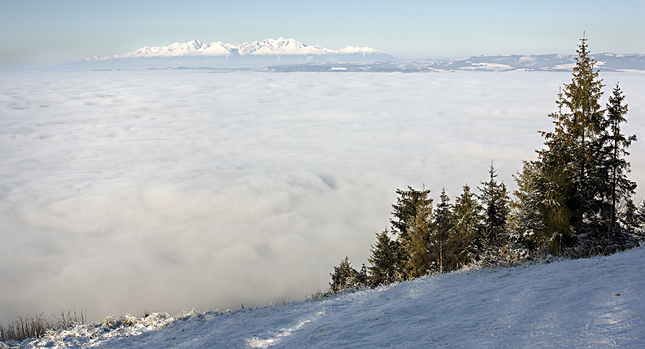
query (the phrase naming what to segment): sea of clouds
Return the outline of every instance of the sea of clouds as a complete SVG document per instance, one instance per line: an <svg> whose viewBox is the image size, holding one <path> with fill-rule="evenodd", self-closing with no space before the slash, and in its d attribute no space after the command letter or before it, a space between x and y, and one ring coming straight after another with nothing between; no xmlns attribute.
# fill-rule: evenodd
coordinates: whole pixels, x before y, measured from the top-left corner
<svg viewBox="0 0 645 349"><path fill-rule="evenodd" d="M0 322L6 324L25 314L56 314L63 310L86 310L90 320L99 320L108 315L141 314L146 310L175 313L193 309L222 309L267 304L284 298L300 299L328 286L330 272L346 254L357 268L365 262L376 234L387 227L396 188L427 186L436 200L443 187L453 199L467 182L474 190L488 175L489 162L493 161L501 179L513 189L512 175L521 169L523 159L532 159L543 141L537 130L551 130L548 114L554 111L559 86L570 80L571 73L540 72L391 74L379 73L223 73L170 71L2 72L0 83L0 301ZM632 179L645 187L645 73L600 73L607 86L604 101L618 80L630 106L626 131L644 139L632 146ZM636 198L640 203L644 192L641 187Z"/></svg>

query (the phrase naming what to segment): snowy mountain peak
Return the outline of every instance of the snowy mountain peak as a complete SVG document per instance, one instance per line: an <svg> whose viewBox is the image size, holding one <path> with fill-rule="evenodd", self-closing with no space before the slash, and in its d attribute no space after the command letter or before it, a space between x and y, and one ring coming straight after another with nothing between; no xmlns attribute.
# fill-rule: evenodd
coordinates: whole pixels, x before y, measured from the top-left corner
<svg viewBox="0 0 645 349"><path fill-rule="evenodd" d="M347 47L340 50L339 51L340 53L351 54L360 54L367 55L371 54L380 53L380 51L373 49L369 47L365 47L347 46Z"/></svg>
<svg viewBox="0 0 645 349"><path fill-rule="evenodd" d="M197 40L193 40L186 43L182 43L176 42L168 46L152 47L145 47L129 53L113 56L108 58L127 58L150 57L167 57L190 56L205 55L203 56L218 55L227 55L231 52L219 42L208 44L204 44Z"/></svg>
<svg viewBox="0 0 645 349"><path fill-rule="evenodd" d="M293 39L284 39L281 37L276 40L269 38L261 42L255 41L249 44L245 43L239 46L238 50L240 55L275 55L286 54L291 55L314 54L323 54L332 53L335 51L323 48L317 45L309 46Z"/></svg>

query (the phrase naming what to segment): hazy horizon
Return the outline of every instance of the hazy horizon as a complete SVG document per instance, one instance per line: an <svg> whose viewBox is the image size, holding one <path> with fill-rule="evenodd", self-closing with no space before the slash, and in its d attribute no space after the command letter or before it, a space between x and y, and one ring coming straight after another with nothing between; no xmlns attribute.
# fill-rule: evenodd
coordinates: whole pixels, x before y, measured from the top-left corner
<svg viewBox="0 0 645 349"><path fill-rule="evenodd" d="M278 37L293 38L306 44L338 49L348 46L367 46L401 59L452 59L483 55L514 54L574 54L577 41L585 33L592 43L592 52L625 54L645 52L645 2L636 0L621 1L610 6L600 0L559 2L552 0L532 3L503 0L490 2L470 1L453 2L425 1L402 1L395 3L384 1L330 1L322 3L296 3L285 1L268 2L253 0L232 2L195 0L187 1L132 1L116 0L108 3L92 2L35 0L2 2L0 8L0 65L51 65L96 56L108 56L130 52L145 46L161 46L193 40L204 42L220 41L238 44Z"/></svg>

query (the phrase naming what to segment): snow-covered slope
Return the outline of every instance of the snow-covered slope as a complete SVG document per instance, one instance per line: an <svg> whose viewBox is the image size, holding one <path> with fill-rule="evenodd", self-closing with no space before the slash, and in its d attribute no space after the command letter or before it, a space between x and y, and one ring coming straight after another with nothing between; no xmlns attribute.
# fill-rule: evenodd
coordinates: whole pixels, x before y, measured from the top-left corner
<svg viewBox="0 0 645 349"><path fill-rule="evenodd" d="M530 265L507 269L468 271L442 275L360 292L336 295L321 301L306 301L279 306L224 312L191 313L175 318L165 314L155 314L139 319L131 318L111 319L108 325L84 325L28 343L22 343L22 347L196 348L372 348L376 347L417 348L644 348L645 341L645 248L637 249L606 257Z"/></svg>

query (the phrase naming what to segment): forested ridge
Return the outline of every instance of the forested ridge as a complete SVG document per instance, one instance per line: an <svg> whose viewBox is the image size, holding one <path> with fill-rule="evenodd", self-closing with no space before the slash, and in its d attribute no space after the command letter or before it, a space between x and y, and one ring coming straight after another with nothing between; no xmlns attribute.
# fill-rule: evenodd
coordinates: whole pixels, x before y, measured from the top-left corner
<svg viewBox="0 0 645 349"><path fill-rule="evenodd" d="M376 242L372 245L368 265L356 270L346 256L331 274L330 293L350 288L372 287L465 268L513 265L550 256L577 258L610 254L637 246L644 237L645 203L635 204L632 199L638 185L629 178L628 148L638 137L623 134L621 127L627 120L628 105L617 81L603 109L601 103L603 82L588 49L587 39L583 37L576 51L578 55L570 82L563 85L556 99L557 110L547 115L552 119L553 131L539 131L544 139L544 148L536 150L537 159L524 161L522 170L513 176L518 188L510 194L505 184L497 180L497 173L492 161L489 170L489 178L474 189L465 183L462 193L452 201L443 189L435 206L428 189L397 189L397 201L393 206L390 228L376 234Z"/></svg>

